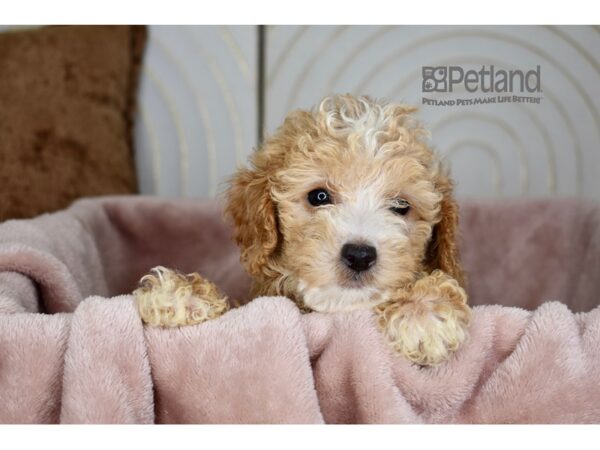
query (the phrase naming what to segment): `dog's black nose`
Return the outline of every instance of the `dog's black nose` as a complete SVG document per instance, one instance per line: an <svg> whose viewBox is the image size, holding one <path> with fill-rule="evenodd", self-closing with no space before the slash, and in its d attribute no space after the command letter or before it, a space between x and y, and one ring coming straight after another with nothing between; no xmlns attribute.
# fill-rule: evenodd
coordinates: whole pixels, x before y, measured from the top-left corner
<svg viewBox="0 0 600 450"><path fill-rule="evenodd" d="M354 271L359 272L367 270L374 265L377 257L377 252L374 246L348 243L342 247L341 253L341 257L344 264Z"/></svg>

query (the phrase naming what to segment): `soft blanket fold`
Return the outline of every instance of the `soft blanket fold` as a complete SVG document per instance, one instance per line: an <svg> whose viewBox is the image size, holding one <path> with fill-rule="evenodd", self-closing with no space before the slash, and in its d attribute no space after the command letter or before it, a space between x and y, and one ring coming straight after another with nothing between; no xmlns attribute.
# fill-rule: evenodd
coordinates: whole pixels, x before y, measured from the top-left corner
<svg viewBox="0 0 600 450"><path fill-rule="evenodd" d="M532 423L600 423L600 282L600 208L595 204L570 201L541 201L463 204L462 251L469 280L469 290L474 309L469 341L448 363L432 368L419 368L389 351L369 311L341 314L301 314L289 299L273 297L256 299L214 321L177 330L143 327L129 293L143 273L157 264L203 273L235 298L243 298L249 281L238 263L238 251L229 239L230 229L222 220L219 203L163 200L138 197L108 198L80 201L67 210L28 221L11 221L0 225L0 423Z"/></svg>

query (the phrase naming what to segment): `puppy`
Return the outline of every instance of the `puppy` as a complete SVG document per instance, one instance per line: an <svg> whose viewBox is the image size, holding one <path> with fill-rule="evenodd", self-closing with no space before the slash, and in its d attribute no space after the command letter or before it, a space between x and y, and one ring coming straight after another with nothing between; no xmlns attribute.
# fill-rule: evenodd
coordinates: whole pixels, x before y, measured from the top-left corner
<svg viewBox="0 0 600 450"><path fill-rule="evenodd" d="M427 133L412 117L415 108L376 101L369 98L344 95L324 99L313 112L297 111L290 114L279 129L250 157L250 167L238 170L231 181L227 194L226 214L233 220L235 240L241 249L241 262L253 279L252 296L287 296L304 311L335 312L371 308L375 311L381 330L394 349L419 365L433 365L445 360L466 338L470 317L456 245L457 207L452 195L452 183L436 155L426 144ZM175 326L197 323L220 316L229 309L229 302L214 285L197 274L186 275L160 267L144 277L135 293L141 318L150 325Z"/></svg>

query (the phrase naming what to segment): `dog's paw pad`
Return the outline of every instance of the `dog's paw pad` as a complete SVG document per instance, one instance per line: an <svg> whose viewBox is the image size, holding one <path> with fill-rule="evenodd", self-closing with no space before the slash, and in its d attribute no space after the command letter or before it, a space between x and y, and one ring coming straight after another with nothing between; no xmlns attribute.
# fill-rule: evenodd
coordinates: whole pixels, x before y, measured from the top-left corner
<svg viewBox="0 0 600 450"><path fill-rule="evenodd" d="M163 267L155 267L150 273L142 278L138 289L134 291L139 313L143 321L149 325L171 327L194 324L219 317L229 309L227 298L219 292L215 285L195 273L186 275Z"/></svg>

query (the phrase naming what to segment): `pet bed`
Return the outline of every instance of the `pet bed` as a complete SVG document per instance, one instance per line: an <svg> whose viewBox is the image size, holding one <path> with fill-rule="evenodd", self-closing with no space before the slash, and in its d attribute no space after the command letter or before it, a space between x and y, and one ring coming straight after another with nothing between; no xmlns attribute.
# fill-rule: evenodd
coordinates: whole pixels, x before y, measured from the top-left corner
<svg viewBox="0 0 600 450"><path fill-rule="evenodd" d="M108 197L76 202L70 209L29 220L10 221L0 225L0 422L21 423L594 423L600 422L600 280L600 208L597 204L565 200L462 204L462 256L469 279L468 288L474 308L469 341L445 364L423 369L390 352L368 310L342 314L303 314L286 298L260 298L213 321L179 329L144 328L129 294L141 275L157 264L202 273L234 298L242 298L250 283L238 262L238 250L230 241L230 230L222 218L218 202L170 201L139 197Z"/></svg>

